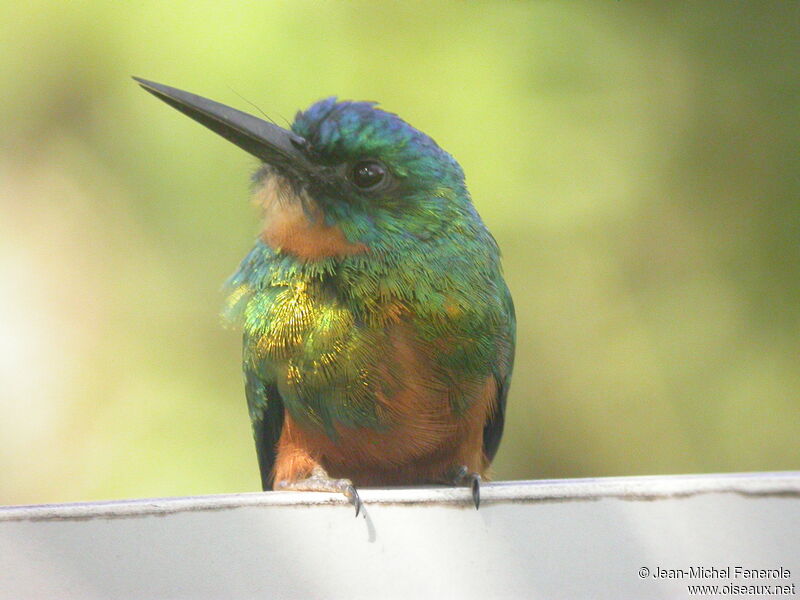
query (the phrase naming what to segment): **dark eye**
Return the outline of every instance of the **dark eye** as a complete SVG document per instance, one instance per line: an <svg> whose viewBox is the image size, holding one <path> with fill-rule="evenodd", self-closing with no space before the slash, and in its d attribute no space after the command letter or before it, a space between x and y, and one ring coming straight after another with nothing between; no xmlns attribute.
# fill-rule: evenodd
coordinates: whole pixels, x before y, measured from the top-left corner
<svg viewBox="0 0 800 600"><path fill-rule="evenodd" d="M352 179L356 186L365 190L374 188L380 184L387 177L387 170L382 164L376 161L368 160L370 161L362 161L355 164L352 171Z"/></svg>

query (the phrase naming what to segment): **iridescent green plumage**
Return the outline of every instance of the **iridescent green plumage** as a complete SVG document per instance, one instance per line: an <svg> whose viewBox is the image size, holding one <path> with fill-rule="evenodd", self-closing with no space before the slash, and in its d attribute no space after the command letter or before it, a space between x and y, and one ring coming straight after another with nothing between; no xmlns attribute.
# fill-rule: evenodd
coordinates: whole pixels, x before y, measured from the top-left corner
<svg viewBox="0 0 800 600"><path fill-rule="evenodd" d="M394 423L375 398L377 390L389 398L405 384L401 366L387 370L378 366L392 362L389 326L401 321L411 327L421 348L430 348L436 380L430 384L445 387L453 413L463 412L471 399L463 392L492 374L498 380L503 405L512 368L515 324L512 301L501 275L498 247L472 205L458 163L431 140L396 117L364 103L335 103L331 98L298 115L292 130L310 142L315 159L332 170L332 184L306 190L322 209L326 224L339 226L348 240L365 243L369 252L309 261L258 242L229 282L228 316L241 319L244 329L244 365L248 380L262 382L248 397L257 437L272 403L281 403L297 422L320 429L335 439L336 427L390 429ZM395 184L378 194L360 192L344 182L348 166L366 158L379 160L389 168ZM490 460L499 442L504 411L501 405L485 434L486 451ZM256 186L265 178L284 176L269 167L256 173Z"/></svg>

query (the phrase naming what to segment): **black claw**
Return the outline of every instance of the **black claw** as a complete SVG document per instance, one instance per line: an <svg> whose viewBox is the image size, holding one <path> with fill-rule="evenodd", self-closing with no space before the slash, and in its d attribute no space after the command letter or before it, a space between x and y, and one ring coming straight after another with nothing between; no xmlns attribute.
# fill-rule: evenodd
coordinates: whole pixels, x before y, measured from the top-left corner
<svg viewBox="0 0 800 600"><path fill-rule="evenodd" d="M479 509L480 503L480 494L481 476L474 472L471 476L471 487L472 495L476 510Z"/></svg>
<svg viewBox="0 0 800 600"><path fill-rule="evenodd" d="M362 509L363 505L357 490L354 485L349 485L346 493L350 500L355 506L355 516L358 517Z"/></svg>
<svg viewBox="0 0 800 600"><path fill-rule="evenodd" d="M469 468L465 465L454 468L451 472L453 474L450 483L457 486L467 484L470 488L473 500L476 509L479 509L480 503L480 495L481 477L479 473L475 472L471 472Z"/></svg>

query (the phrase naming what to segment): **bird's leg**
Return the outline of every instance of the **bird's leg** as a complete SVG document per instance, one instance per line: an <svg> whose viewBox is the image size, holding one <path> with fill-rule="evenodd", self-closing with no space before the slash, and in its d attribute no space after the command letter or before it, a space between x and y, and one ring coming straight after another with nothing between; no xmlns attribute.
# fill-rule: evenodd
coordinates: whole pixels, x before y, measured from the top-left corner
<svg viewBox="0 0 800 600"><path fill-rule="evenodd" d="M358 493L352 482L348 479L332 479L321 466L317 465L313 467L309 477L295 481L289 481L283 480L278 482L274 489L280 490L303 491L311 491L341 493L345 495L355 507L355 513L357 517L361 511L363 506Z"/></svg>
<svg viewBox="0 0 800 600"><path fill-rule="evenodd" d="M479 473L471 471L465 464L452 469L449 473L450 476L449 481L450 485L459 486L466 485L470 487L473 500L476 510L480 507L480 494L481 476Z"/></svg>

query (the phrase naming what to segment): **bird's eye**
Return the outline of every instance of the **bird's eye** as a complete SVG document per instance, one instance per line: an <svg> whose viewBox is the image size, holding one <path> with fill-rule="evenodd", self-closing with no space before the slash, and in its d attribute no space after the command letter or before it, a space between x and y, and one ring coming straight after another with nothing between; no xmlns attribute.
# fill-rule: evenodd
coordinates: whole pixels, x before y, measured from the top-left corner
<svg viewBox="0 0 800 600"><path fill-rule="evenodd" d="M354 166L352 172L352 179L356 186L362 189L367 190L377 187L387 177L387 169L381 163L371 160L358 162Z"/></svg>

